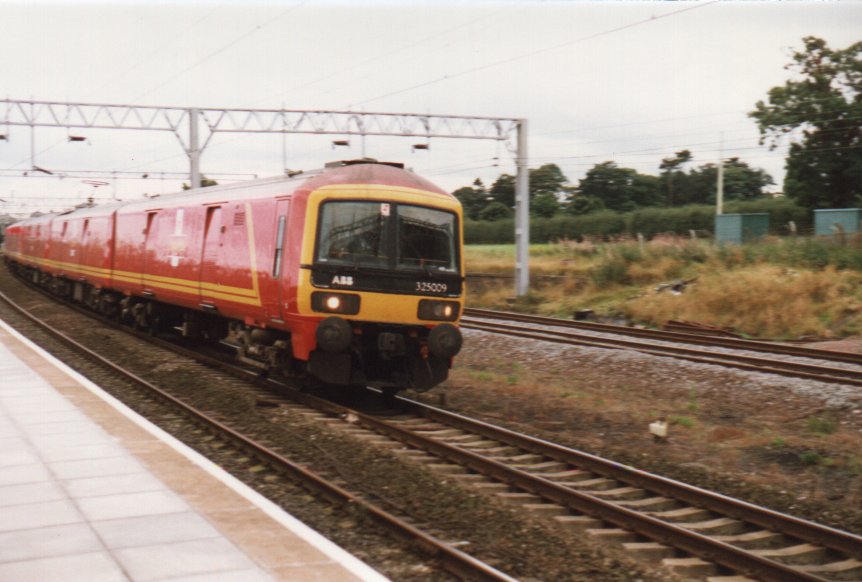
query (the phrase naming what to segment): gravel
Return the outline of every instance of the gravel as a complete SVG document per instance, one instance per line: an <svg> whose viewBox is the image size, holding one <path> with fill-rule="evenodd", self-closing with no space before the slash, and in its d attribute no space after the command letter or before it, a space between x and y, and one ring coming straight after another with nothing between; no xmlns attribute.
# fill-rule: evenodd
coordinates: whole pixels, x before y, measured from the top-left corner
<svg viewBox="0 0 862 582"><path fill-rule="evenodd" d="M788 513L862 534L862 389L709 365L625 350L576 346L512 337L476 330L464 330L465 345L447 382L424 398L431 403L444 395L450 409L467 415L481 417L517 430ZM661 416L670 421L671 436L665 443L655 443L648 431L648 424Z"/></svg>
<svg viewBox="0 0 862 582"><path fill-rule="evenodd" d="M540 364L548 369L560 369L559 363L587 359L599 366L639 366L643 372L656 379L680 374L684 371L695 375L701 372L705 374L719 374L733 383L743 383L746 390L764 390L773 389L788 390L798 395L820 399L827 408L862 410L862 390L858 386L829 383L794 378L772 374L742 370L734 370L727 367L647 354L634 350L597 348L585 346L570 346L554 342L522 338L518 338L506 349L521 361ZM501 334L475 330L464 329L465 343L469 345L487 343L489 335L500 339ZM822 361L770 354L770 358L822 365ZM711 347L710 350L726 354L759 355L755 352ZM829 365L851 370L858 370L859 366L847 363L829 361ZM618 338L622 337L603 333L594 336ZM659 342L648 340L652 343L673 346L672 342ZM538 329L555 329L550 327L537 326ZM592 331L585 334L593 337Z"/></svg>

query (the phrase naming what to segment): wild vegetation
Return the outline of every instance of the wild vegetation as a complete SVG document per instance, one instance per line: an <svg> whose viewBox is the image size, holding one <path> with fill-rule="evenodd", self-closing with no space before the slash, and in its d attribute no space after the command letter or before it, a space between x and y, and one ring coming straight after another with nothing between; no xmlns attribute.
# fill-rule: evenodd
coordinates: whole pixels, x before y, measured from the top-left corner
<svg viewBox="0 0 862 582"><path fill-rule="evenodd" d="M598 317L622 319L659 328L669 320L685 320L734 329L751 336L767 338L842 337L862 333L862 237L840 240L799 237L773 238L755 244L717 246L708 241L662 236L649 241L623 240L615 242L571 241L531 246L531 290L528 295L515 299L512 279L470 278L467 305L544 314L569 318L578 310L591 309ZM465 252L468 274L485 273L511 277L514 267L513 245L470 245Z"/></svg>

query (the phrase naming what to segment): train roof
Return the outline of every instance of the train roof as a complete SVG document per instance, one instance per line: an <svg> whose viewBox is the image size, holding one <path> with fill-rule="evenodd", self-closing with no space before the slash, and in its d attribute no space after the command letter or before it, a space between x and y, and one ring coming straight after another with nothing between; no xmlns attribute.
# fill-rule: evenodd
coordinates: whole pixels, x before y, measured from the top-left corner
<svg viewBox="0 0 862 582"><path fill-rule="evenodd" d="M403 164L383 163L373 160L361 159L328 164L326 168L320 173L308 180L304 187L312 191L325 186L334 185L363 184L376 184L394 187L399 187L425 191L450 197L450 195L426 179L410 171L403 169Z"/></svg>
<svg viewBox="0 0 862 582"><path fill-rule="evenodd" d="M227 201L270 196L288 195L298 192L310 192L329 185L372 184L425 191L448 198L452 196L429 181L403 168L402 164L383 163L368 159L362 159L333 163L322 169L289 175L241 182L225 185L211 186L147 199L124 203L120 211L134 211L143 206L151 208L161 205L172 206L178 203L211 203L222 198Z"/></svg>
<svg viewBox="0 0 862 582"><path fill-rule="evenodd" d="M323 169L293 174L194 189L142 199L83 208L25 219L15 224L42 222L61 217L80 218L105 215L118 211L136 211L141 207L156 208L163 206L173 206L178 203L207 203L217 199L224 193L224 201L265 196L287 195L299 191L310 192L326 186L358 184L375 184L423 191L449 198L453 197L426 179L403 168L403 164L377 161L368 158L329 163Z"/></svg>

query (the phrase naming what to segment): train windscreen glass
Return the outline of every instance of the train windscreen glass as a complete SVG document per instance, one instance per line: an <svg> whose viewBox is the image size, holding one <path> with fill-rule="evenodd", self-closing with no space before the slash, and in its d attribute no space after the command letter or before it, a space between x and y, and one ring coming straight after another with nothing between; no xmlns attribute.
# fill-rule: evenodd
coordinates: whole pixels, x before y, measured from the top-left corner
<svg viewBox="0 0 862 582"><path fill-rule="evenodd" d="M366 202L327 202L322 207L319 230L318 261L330 264L385 267L389 265L389 255L385 242L390 216L390 205L386 204Z"/></svg>
<svg viewBox="0 0 862 582"><path fill-rule="evenodd" d="M323 204L320 218L316 259L318 263L433 272L457 273L456 236L456 216L452 213L423 207L382 202L333 201Z"/></svg>
<svg viewBox="0 0 862 582"><path fill-rule="evenodd" d="M398 243L397 268L416 268L428 271L456 272L455 235L455 216L451 213L415 206L399 205L397 215L397 239Z"/></svg>

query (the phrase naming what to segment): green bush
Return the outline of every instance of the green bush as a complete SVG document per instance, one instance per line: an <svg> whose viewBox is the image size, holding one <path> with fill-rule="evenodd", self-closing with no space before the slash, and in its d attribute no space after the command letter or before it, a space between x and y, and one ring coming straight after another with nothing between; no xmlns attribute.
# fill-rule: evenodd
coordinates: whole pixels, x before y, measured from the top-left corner
<svg viewBox="0 0 862 582"><path fill-rule="evenodd" d="M514 242L514 221L512 218L493 221L477 221L465 220L464 228L465 232L465 244L509 244Z"/></svg>
<svg viewBox="0 0 862 582"><path fill-rule="evenodd" d="M640 233L647 238L651 238L658 234L669 233L684 235L688 234L690 230L713 232L715 207L703 205L693 205L676 208L645 208L631 212L628 224L629 233L633 235Z"/></svg>
<svg viewBox="0 0 862 582"><path fill-rule="evenodd" d="M512 217L513 211L504 204L500 202L492 202L479 213L480 220L487 221L496 221Z"/></svg>
<svg viewBox="0 0 862 582"><path fill-rule="evenodd" d="M797 232L801 234L810 232L813 227L813 215L809 210L796 204L792 200L785 198L768 198L743 202L737 201L728 203L725 208L725 213L768 213L770 217L770 234L783 235L791 234L788 224L791 220L796 224Z"/></svg>
<svg viewBox="0 0 862 582"><path fill-rule="evenodd" d="M668 233L687 235L692 230L702 233L713 233L716 207L709 205L691 205L677 208L648 207L625 213L606 210L581 215L559 214L549 218L530 218L530 243L545 243L564 239L579 239L585 236L606 239L624 235L633 237L640 233L649 239L659 234ZM770 214L770 233L784 235L789 233L788 222L794 221L800 234L809 232L812 224L810 212L787 199L765 199L756 201L732 202L726 205L726 213L760 213L765 212ZM465 239L468 244L502 244L514 242L514 218L507 217L494 220L465 220ZM861 260L848 253L844 261L849 266Z"/></svg>
<svg viewBox="0 0 862 582"><path fill-rule="evenodd" d="M595 213L573 217L573 225L576 231L568 238L574 238L584 236L602 237L604 238L627 233L626 214L605 210Z"/></svg>

